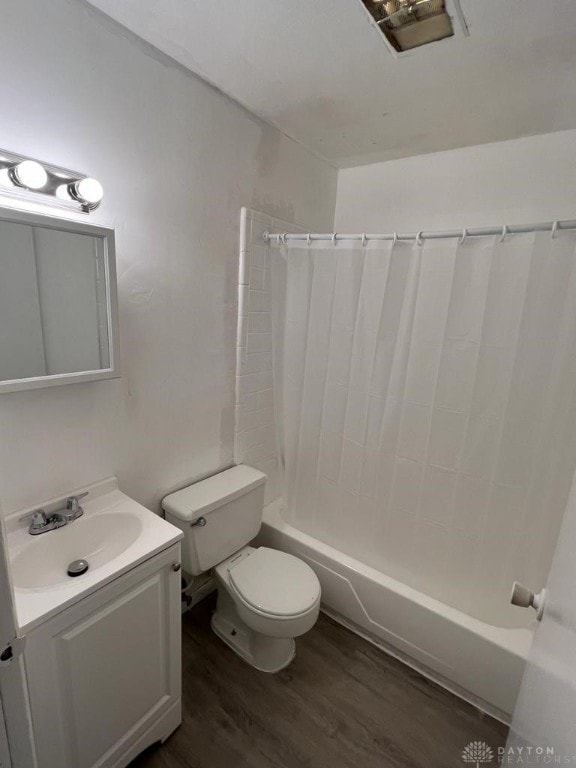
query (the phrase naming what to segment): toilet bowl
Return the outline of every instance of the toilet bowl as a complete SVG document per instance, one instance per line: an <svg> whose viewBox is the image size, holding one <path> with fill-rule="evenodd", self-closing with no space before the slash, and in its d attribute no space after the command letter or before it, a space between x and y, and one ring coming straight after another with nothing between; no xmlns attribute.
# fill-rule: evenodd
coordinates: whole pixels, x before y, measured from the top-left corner
<svg viewBox="0 0 576 768"><path fill-rule="evenodd" d="M315 574L307 564L292 555L264 547L258 548L246 547L214 568L218 592L217 608L211 622L214 632L244 659L261 671L276 672L288 665L295 656L295 638L309 631L316 622L320 607L320 584Z"/></svg>
<svg viewBox="0 0 576 768"><path fill-rule="evenodd" d="M182 555L184 569L194 576L212 569L218 590L217 607L211 621L212 630L243 659L261 671L276 672L288 665L295 656L295 638L310 630L316 622L320 607L321 590L318 578L309 565L293 555L269 548L248 546L261 527L266 475L252 468L240 465L167 496L162 503L167 520L185 532Z"/></svg>

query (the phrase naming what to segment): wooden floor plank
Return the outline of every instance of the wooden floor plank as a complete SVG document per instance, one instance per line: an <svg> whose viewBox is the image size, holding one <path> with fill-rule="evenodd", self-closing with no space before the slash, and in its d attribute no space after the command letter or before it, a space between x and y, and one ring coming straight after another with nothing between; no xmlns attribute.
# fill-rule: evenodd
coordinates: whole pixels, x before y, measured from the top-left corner
<svg viewBox="0 0 576 768"><path fill-rule="evenodd" d="M486 741L493 749L505 743L506 728L323 615L312 631L297 640L297 655L291 666L275 675L258 672L244 662L213 634L208 623L213 606L210 598L183 616L183 724L164 745L153 747L134 761L129 768L323 768L465 768L460 755L469 741Z"/></svg>

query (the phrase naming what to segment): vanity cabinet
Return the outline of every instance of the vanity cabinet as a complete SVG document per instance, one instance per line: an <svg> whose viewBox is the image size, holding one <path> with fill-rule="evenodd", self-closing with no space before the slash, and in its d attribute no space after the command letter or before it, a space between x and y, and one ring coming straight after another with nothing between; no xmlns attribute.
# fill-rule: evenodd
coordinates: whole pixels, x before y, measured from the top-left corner
<svg viewBox="0 0 576 768"><path fill-rule="evenodd" d="M61 612L30 632L26 639L24 656L35 742L39 768L119 768L126 765L147 746L168 736L181 722L180 545L176 544Z"/></svg>

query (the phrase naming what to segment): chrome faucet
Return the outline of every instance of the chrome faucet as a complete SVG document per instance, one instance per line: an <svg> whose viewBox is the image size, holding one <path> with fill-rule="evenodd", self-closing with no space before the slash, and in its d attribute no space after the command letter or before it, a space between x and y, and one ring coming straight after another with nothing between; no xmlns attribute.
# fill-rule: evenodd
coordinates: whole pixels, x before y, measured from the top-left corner
<svg viewBox="0 0 576 768"><path fill-rule="evenodd" d="M31 535L38 535L64 526L74 521L83 514L83 509L78 501L88 495L88 491L76 496L68 497L65 501L65 506L58 508L49 514L43 509L38 509L20 518L20 521L31 519L31 522L28 530Z"/></svg>

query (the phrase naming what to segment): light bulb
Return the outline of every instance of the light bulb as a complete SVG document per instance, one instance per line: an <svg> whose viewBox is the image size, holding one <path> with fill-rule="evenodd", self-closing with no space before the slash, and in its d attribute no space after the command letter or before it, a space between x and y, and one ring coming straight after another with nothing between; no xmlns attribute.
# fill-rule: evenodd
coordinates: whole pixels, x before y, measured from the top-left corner
<svg viewBox="0 0 576 768"><path fill-rule="evenodd" d="M88 177L80 180L71 185L72 189L71 190L74 197L82 203L84 203L89 206L95 206L102 200L104 192L101 184L96 179Z"/></svg>
<svg viewBox="0 0 576 768"><path fill-rule="evenodd" d="M19 186L34 190L40 189L46 185L48 178L46 171L38 162L31 160L24 160L12 168L10 174L13 181Z"/></svg>
<svg viewBox="0 0 576 768"><path fill-rule="evenodd" d="M56 197L62 200L71 201L71 197L69 192L69 188L67 184L60 184L56 189Z"/></svg>

